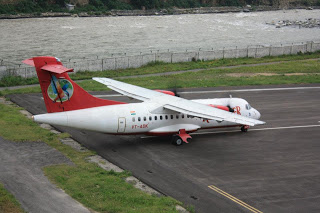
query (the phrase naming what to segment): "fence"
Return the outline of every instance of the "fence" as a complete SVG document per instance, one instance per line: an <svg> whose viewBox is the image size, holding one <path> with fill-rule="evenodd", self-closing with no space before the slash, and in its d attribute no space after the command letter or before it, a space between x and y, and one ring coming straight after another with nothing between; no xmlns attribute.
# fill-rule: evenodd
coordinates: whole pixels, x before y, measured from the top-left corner
<svg viewBox="0 0 320 213"><path fill-rule="evenodd" d="M318 42L306 42L298 44L271 46L248 46L247 48L235 49L209 50L203 50L199 49L198 51L174 53L175 52L160 52L156 51L155 53L137 55L133 56L124 56L90 60L69 60L69 62L64 62L64 65L69 68L74 68L74 72L83 71L92 71L113 70L131 68L137 68L152 62L160 61L168 63L185 62L199 60L210 60L226 58L237 58L250 57L257 58L267 56L276 56L301 53L320 51L320 41ZM20 67L7 65L0 61L0 79L4 76L12 75L21 76L27 78L36 76L36 74L33 67Z"/></svg>

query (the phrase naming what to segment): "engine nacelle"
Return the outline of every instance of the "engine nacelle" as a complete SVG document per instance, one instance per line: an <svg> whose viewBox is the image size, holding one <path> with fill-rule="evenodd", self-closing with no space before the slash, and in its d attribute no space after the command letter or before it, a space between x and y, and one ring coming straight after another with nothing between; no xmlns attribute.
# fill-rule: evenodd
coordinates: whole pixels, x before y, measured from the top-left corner
<svg viewBox="0 0 320 213"><path fill-rule="evenodd" d="M175 93L171 91L163 90L155 90L155 91L163 93L169 95L175 96Z"/></svg>
<svg viewBox="0 0 320 213"><path fill-rule="evenodd" d="M209 106L223 110L230 112L231 112L232 108L231 110L230 108L226 106L218 105L209 104Z"/></svg>

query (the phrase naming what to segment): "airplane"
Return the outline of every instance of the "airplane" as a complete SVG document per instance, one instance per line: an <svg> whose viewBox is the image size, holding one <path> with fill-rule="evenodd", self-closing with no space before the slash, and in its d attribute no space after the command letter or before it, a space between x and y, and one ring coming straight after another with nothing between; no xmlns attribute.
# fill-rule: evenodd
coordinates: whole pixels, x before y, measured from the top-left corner
<svg viewBox="0 0 320 213"><path fill-rule="evenodd" d="M246 132L250 126L265 124L265 122L258 120L261 114L255 109L244 99L231 97L227 98L205 99L189 100L175 96L174 92L163 90L152 90L133 85L107 78L92 78L96 81L121 94L140 101L140 103L128 103L97 98L91 95L70 79L68 72L74 71L65 67L58 58L49 56L40 56L24 60L23 63L34 66L36 70L48 114L33 115L33 120L40 123L70 127L87 130L116 135L136 135L140 134L156 136L167 135L172 135L172 143L178 146L188 142L191 137L190 133L203 129L227 127L241 127L241 131Z"/></svg>

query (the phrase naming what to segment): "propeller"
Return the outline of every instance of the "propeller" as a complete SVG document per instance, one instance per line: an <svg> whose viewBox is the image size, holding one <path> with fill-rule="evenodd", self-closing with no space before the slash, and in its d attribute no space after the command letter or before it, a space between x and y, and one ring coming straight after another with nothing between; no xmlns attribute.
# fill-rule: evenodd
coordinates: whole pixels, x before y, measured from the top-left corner
<svg viewBox="0 0 320 213"><path fill-rule="evenodd" d="M180 96L177 91L177 88L176 87L172 89L172 91L176 97L180 97Z"/></svg>
<svg viewBox="0 0 320 213"><path fill-rule="evenodd" d="M228 104L227 107L229 108L229 112L234 112L234 109L230 107L230 104ZM232 95L231 94L229 95L230 99L232 99Z"/></svg>

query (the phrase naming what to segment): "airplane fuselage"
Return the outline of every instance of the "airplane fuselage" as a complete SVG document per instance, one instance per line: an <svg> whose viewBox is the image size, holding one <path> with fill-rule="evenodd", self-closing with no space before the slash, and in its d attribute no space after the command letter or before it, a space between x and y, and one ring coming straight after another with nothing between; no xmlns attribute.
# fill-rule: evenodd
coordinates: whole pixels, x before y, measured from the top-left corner
<svg viewBox="0 0 320 213"><path fill-rule="evenodd" d="M142 103L135 103L97 107L63 112L38 115L34 116L35 121L54 125L58 125L82 129L100 132L110 134L135 134L158 135L166 135L178 133L180 129L184 129L187 132L193 132L205 128L213 128L235 126L242 126L235 123L225 121L219 122L215 120L205 120L201 118L194 117L165 109L153 102L144 102ZM248 117L256 119L260 118L260 113L249 105L244 99L234 98L222 98L218 99L206 99L192 100L196 102L209 105L231 106L235 113Z"/></svg>

